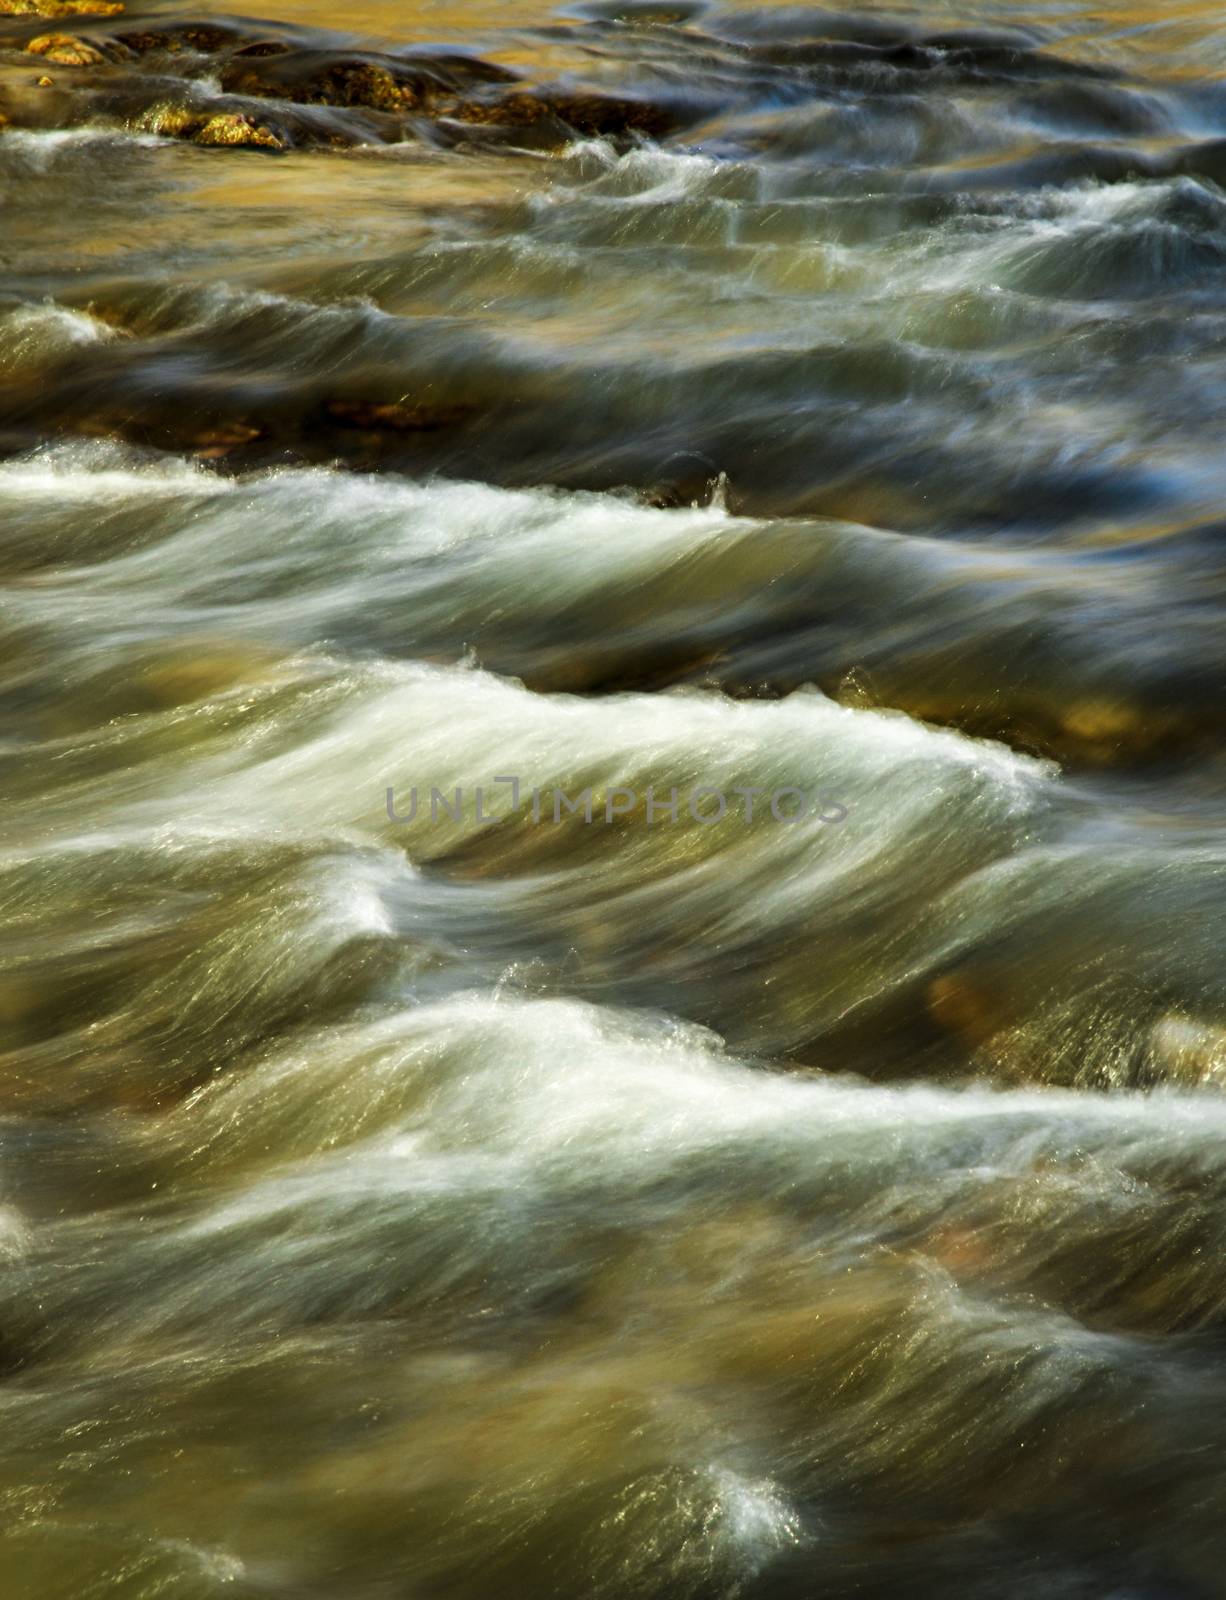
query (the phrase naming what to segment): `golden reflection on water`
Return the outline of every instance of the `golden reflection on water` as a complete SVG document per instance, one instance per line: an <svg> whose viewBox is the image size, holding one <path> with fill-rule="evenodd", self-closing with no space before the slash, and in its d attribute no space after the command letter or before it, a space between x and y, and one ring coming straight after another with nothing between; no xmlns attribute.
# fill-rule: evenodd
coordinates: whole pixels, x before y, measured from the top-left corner
<svg viewBox="0 0 1226 1600"><path fill-rule="evenodd" d="M1163 69L1164 75L1213 77L1215 64L1226 70L1226 43L1221 30L1221 9L1200 0L1103 8L1074 4L1018 5L1002 0L969 0L944 6L889 4L811 6L816 14L823 9L911 18L928 30L973 25L1034 29L1043 37L1059 39L1061 49L1087 54L1135 55ZM581 7L539 0L417 0L408 6L395 0L365 0L341 7L326 0L268 0L257 8L261 17L379 39L465 38L471 42L503 29L563 23ZM797 9L793 0L753 0L752 5L729 6L724 9L761 11ZM211 0L203 6L183 8L233 14L238 8ZM1187 50L1199 56L1172 74L1170 58ZM538 66L545 41L538 39L524 54L525 61ZM670 13L669 0L661 0L660 14Z"/></svg>

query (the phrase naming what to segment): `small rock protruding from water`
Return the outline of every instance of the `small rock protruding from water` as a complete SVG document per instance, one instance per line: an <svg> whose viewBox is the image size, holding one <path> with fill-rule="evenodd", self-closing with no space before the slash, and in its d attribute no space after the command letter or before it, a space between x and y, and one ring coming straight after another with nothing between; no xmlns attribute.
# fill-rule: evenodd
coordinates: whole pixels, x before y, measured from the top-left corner
<svg viewBox="0 0 1226 1600"><path fill-rule="evenodd" d="M67 66L94 66L103 64L106 58L100 50L81 37L60 33L39 35L26 46L27 53L38 55L57 64Z"/></svg>

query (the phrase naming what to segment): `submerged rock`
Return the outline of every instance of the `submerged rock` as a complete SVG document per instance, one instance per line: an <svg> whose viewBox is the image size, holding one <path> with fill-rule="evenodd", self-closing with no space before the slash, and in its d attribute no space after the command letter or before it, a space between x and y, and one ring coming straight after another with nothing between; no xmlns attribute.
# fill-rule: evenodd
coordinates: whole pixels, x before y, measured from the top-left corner
<svg viewBox="0 0 1226 1600"><path fill-rule="evenodd" d="M1160 1081L1172 1081L1182 1084L1226 1084L1226 1025L1199 1020L1181 1013L1170 1013L1159 1019L1150 1030L1148 1055L1150 1069Z"/></svg>
<svg viewBox="0 0 1226 1600"><path fill-rule="evenodd" d="M552 122L560 126L568 139L571 132L591 137L636 134L659 138L674 130L675 120L666 108L645 100L590 91L570 93L549 90L531 91L517 90L494 98L464 99L439 107L440 114L463 122L514 127L535 127Z"/></svg>
<svg viewBox="0 0 1226 1600"><path fill-rule="evenodd" d="M1144 754L1160 743L1168 730L1163 720L1139 707L1120 700L1103 697L1080 699L1065 710L1060 723L1061 733L1086 757L1099 765Z"/></svg>
<svg viewBox="0 0 1226 1600"><path fill-rule="evenodd" d="M134 688L140 703L156 708L177 707L198 702L229 691L241 684L252 685L277 681L281 662L275 651L244 641L202 639L169 651L150 662L137 677Z"/></svg>
<svg viewBox="0 0 1226 1600"><path fill-rule="evenodd" d="M927 991L927 1005L930 1016L943 1029L958 1036L970 1052L974 1053L992 1041L1007 1024L1000 997L965 973L951 972L932 979Z"/></svg>
<svg viewBox="0 0 1226 1600"><path fill-rule="evenodd" d="M197 437L194 455L199 460L222 459L237 448L255 441L262 437L262 429L243 423L234 423L207 430Z"/></svg>
<svg viewBox="0 0 1226 1600"><path fill-rule="evenodd" d="M413 405L402 402L386 403L358 402L335 400L327 403L325 409L329 417L344 425L369 431L390 430L400 432L427 430L443 427L461 420L469 413L464 407Z"/></svg>
<svg viewBox="0 0 1226 1600"><path fill-rule="evenodd" d="M836 699L858 707L902 710L916 720L1004 743L1016 750L1084 769L1124 768L1193 752L1205 742L1206 722L1193 709L1174 706L1152 694L1133 698L1089 692L1074 696L1055 683L1045 690L1004 677L996 683L958 689L922 671L922 663L904 659L900 664L888 663L870 679L850 672L830 689Z"/></svg>
<svg viewBox="0 0 1226 1600"><path fill-rule="evenodd" d="M268 40L256 40L237 49L233 54L236 59L256 59L289 53L290 47L282 41Z"/></svg>

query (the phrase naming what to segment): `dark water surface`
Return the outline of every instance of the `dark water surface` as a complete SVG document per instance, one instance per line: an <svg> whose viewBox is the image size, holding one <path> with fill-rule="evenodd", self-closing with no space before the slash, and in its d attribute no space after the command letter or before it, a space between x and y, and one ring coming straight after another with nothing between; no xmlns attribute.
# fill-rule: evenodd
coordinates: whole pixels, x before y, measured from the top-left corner
<svg viewBox="0 0 1226 1600"><path fill-rule="evenodd" d="M1226 1595L1226 447L1226 31L1221 8L1186 4L869 8L673 3L265 4L263 18L99 0L0 0L0 43L0 1593L4 1600L843 1600L1207 1600Z"/></svg>

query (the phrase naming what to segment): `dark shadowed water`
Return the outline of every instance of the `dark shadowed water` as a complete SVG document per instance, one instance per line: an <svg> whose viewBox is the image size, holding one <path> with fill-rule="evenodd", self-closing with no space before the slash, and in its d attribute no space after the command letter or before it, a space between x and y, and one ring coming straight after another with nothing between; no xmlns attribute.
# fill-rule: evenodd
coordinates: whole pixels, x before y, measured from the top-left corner
<svg viewBox="0 0 1226 1600"><path fill-rule="evenodd" d="M709 5L260 1L263 17L101 0L0 0L0 1600L1213 1600L1226 1595L1226 448L1226 33L1219 7Z"/></svg>

